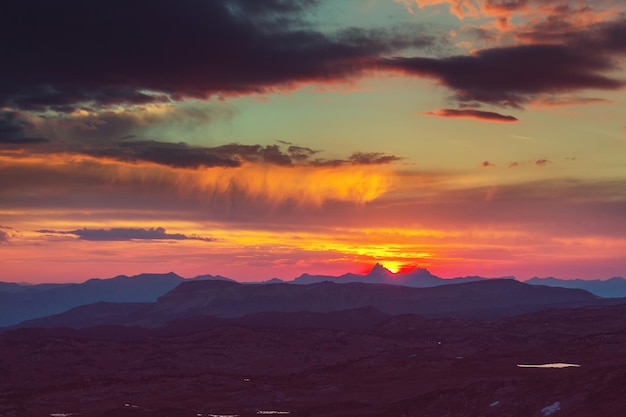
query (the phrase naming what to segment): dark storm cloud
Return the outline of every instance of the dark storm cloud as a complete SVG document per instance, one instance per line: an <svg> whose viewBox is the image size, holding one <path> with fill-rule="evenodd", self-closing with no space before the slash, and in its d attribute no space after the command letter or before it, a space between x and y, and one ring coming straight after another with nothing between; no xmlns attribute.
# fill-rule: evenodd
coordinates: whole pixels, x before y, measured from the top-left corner
<svg viewBox="0 0 626 417"><path fill-rule="evenodd" d="M320 166L361 165L386 164L400 160L397 156L380 153L355 153L346 159L335 159L331 160L320 158L310 159L321 151L315 150L305 147L290 145L285 152L279 145L253 145L233 143L214 147L207 147L187 144L183 142L175 143L151 140L142 140L134 138L127 139L104 141L94 141L90 143L74 143L62 149L64 153L79 155L85 155L97 158L106 158L124 162L137 163L146 162L176 168L186 168L193 169L218 167L229 168L239 167L246 163L257 163L284 166L306 165ZM47 153L56 153L58 149L54 151L43 150Z"/></svg>
<svg viewBox="0 0 626 417"><path fill-rule="evenodd" d="M282 151L278 145L247 145L234 143L215 147L206 147L190 145L183 143L174 143L149 140L128 140L124 141L111 142L98 146L84 147L74 150L75 153L84 154L97 157L105 157L126 162L149 162L177 168L224 167L239 167L245 162L257 162L288 166L296 162L301 162L305 159L300 156L295 157Z"/></svg>
<svg viewBox="0 0 626 417"><path fill-rule="evenodd" d="M101 148L85 149L82 153L98 157L105 157L128 162L150 162L162 165L181 168L218 167L235 167L240 166L241 162L234 153L230 154L215 151L211 148L196 146L191 146L184 143L173 143L153 141L132 140L134 141L124 141L110 144Z"/></svg>
<svg viewBox="0 0 626 417"><path fill-rule="evenodd" d="M419 35L394 34L393 31L349 29L331 35L313 30L303 17L318 1L248 0L135 0L66 0L58 3L45 0L22 0L3 3L0 19L0 49L3 63L0 67L0 106L30 110L70 111L84 102L96 107L114 104L143 104L187 97L206 98L214 94L233 94L259 92L268 87L289 86L299 82L328 82L359 74L373 58L409 46L426 46L433 40Z"/></svg>
<svg viewBox="0 0 626 417"><path fill-rule="evenodd" d="M298 161L305 160L320 152L307 147L304 147L292 145L288 147L287 151L291 157L293 159Z"/></svg>
<svg viewBox="0 0 626 417"><path fill-rule="evenodd" d="M373 152L366 153L360 152L356 152L349 157L349 161L354 164L359 165L386 164L399 161L402 158L392 155L387 155L383 153Z"/></svg>
<svg viewBox="0 0 626 417"><path fill-rule="evenodd" d="M619 54L626 54L626 21L620 21L593 26L587 30L579 30L571 33L568 41L562 44L542 44L520 45L479 50L472 55L456 56L442 58L400 57L382 60L381 64L384 69L394 69L421 77L428 77L436 79L454 91L456 100L463 103L479 102L503 106L519 107L542 94L554 94L591 89L601 89L612 90L622 88L626 83L623 78L613 72L619 69Z"/></svg>
<svg viewBox="0 0 626 417"><path fill-rule="evenodd" d="M309 165L319 167L338 167L348 165L358 166L359 165L385 165L402 160L404 158L394 155L390 155L379 152L355 152L346 159L329 159L317 158L307 163Z"/></svg>
<svg viewBox="0 0 626 417"><path fill-rule="evenodd" d="M80 240L95 241L120 241L143 240L197 240L210 242L217 240L213 238L206 238L175 233L175 234L166 233L165 229L161 227L155 228L122 228L100 229L86 229L86 228L69 231L39 230L36 232L46 234L53 234L72 235L77 236Z"/></svg>
<svg viewBox="0 0 626 417"><path fill-rule="evenodd" d="M278 165L290 165L294 162L290 156L282 151L278 145L268 145L264 146L260 145L249 145L233 143L212 148L209 149L214 153L221 155L240 161L255 162L263 162Z"/></svg>
<svg viewBox="0 0 626 417"><path fill-rule="evenodd" d="M385 65L397 68L416 75L436 78L455 92L457 99L461 102L480 102L492 104L519 107L541 93L551 93L566 92L590 88L601 89L618 89L624 85L624 81L610 77L604 73L615 68L609 59L602 57L577 52L573 49L559 45L524 45L518 46L480 50L475 55L450 57L441 59L429 58L397 58L387 61Z"/></svg>
<svg viewBox="0 0 626 417"><path fill-rule="evenodd" d="M21 0L3 3L0 19L0 47L2 62L0 69L0 106L16 109L70 111L85 105L94 109L119 104L142 104L175 100L191 97L205 99L213 95L232 95L262 92L270 88L290 87L309 82L334 82L357 76L368 70L401 71L421 77L432 77L453 90L458 101L520 107L539 96L590 89L615 89L624 86L624 80L611 71L619 69L617 56L626 53L626 23L623 19L582 28L556 17L516 32L517 39L543 43L484 49L473 54L447 57L385 57L399 54L403 48L429 47L436 41L415 28L373 29L349 28L326 34L307 21L320 1L254 0L106 0L53 2L45 0ZM485 3L486 10L506 13L527 7L527 0L490 0ZM477 33L482 38L491 34Z"/></svg>
<svg viewBox="0 0 626 417"><path fill-rule="evenodd" d="M48 142L48 140L41 137L29 135L28 130L32 126L29 122L22 118L18 112L0 110L0 148L3 145L13 145L19 147Z"/></svg>
<svg viewBox="0 0 626 417"><path fill-rule="evenodd" d="M486 121L509 122L516 122L519 120L515 117L494 112L472 109L440 109L440 110L425 113L425 114L445 118L469 118Z"/></svg>

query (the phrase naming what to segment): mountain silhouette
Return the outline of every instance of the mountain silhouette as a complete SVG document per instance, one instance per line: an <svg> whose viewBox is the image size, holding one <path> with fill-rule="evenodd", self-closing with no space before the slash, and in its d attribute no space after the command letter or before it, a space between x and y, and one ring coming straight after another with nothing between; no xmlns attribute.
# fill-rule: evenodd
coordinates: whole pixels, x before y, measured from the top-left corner
<svg viewBox="0 0 626 417"><path fill-rule="evenodd" d="M26 320L56 314L78 306L104 301L115 302L152 302L181 283L185 279L171 272L164 274L142 274L130 277L123 275L108 279L91 279L79 284L46 284L26 286L19 292L0 292L0 326L11 325Z"/></svg>
<svg viewBox="0 0 626 417"><path fill-rule="evenodd" d="M579 289L569 289L527 285L515 280L488 280L427 288L415 288L383 284L348 283L342 284L327 282L305 285L296 285L284 283L270 284L244 284L225 281L186 281L151 303L135 303L131 304L103 303L81 306L60 314L24 322L20 327L83 327L97 325L118 325L152 327L162 326L172 320L203 316L230 318L263 313L297 313L301 312L324 313L371 308L388 315L407 314L416 314L431 318L450 317L481 319L497 319L552 308L577 307L610 304L624 300L606 300Z"/></svg>
<svg viewBox="0 0 626 417"><path fill-rule="evenodd" d="M552 277L542 278L534 277L524 282L533 285L542 285L554 287L571 288L577 288L584 289L599 296L607 298L615 298L626 297L626 279L619 277L614 277L607 280L560 279Z"/></svg>
<svg viewBox="0 0 626 417"><path fill-rule="evenodd" d="M399 285L417 288L427 288L436 286L478 281L486 280L487 278L476 276L449 278L444 279L431 274L426 268L420 268L407 272L402 272L394 273L385 268L382 264L376 263L374 267L366 274L359 274L349 273L338 276L316 275L304 274L292 281L296 284L310 284L328 281L338 283L348 283L353 282L386 284ZM511 276L497 278L500 279L516 279Z"/></svg>
<svg viewBox="0 0 626 417"><path fill-rule="evenodd" d="M107 279L91 279L82 283L70 284L36 284L36 285L0 282L0 326L10 326L24 321L60 313L79 306L98 302L127 303L152 302L185 281L221 281L235 283L232 279L219 275L202 275L187 279L171 272L164 274L141 274L131 277L123 275ZM393 273L378 263L366 274L349 273L338 276L303 274L291 281L283 281L276 278L263 282L263 284L294 284L305 285L325 282L350 283L384 284L416 288L428 288L454 284L491 280L477 276L471 276L443 279L432 274L426 269L420 268L407 272ZM561 280L554 278L535 278L528 280L527 284L566 288L581 288L601 297L626 297L626 280L617 277L605 281L595 280ZM515 280L515 277L502 277L501 279ZM259 285L254 282L249 285Z"/></svg>

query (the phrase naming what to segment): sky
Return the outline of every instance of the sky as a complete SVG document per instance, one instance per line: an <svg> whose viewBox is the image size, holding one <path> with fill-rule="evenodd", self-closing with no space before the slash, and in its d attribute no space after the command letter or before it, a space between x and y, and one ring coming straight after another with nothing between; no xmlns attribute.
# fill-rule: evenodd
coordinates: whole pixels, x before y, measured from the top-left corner
<svg viewBox="0 0 626 417"><path fill-rule="evenodd" d="M0 282L70 282L147 272L175 272L184 276L219 274L240 280L291 279L303 273L336 274L368 271L377 261L396 272L422 267L443 278L467 275L601 279L626 275L626 7L624 0L128 0L22 0L2 3L0 21Z"/></svg>

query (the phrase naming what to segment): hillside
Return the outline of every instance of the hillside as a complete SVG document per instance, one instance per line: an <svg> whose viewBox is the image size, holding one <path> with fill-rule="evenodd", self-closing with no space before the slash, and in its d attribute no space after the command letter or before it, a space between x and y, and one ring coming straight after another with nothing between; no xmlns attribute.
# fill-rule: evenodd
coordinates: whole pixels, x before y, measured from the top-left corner
<svg viewBox="0 0 626 417"><path fill-rule="evenodd" d="M546 417L546 410L552 410L554 416L583 417L598 415L618 416L624 410L626 394L626 305L549 310L496 321L485 321L400 315L382 318L364 327L334 329L319 322L313 327L272 325L257 318L239 318L240 323L214 323L183 334L159 335L155 332L178 327L181 321L153 329L124 328L44 329L17 329L0 335L0 365L3 377L0 381L0 415L25 417L57 414L93 417L150 416L202 416L221 415L258 416L260 411L280 411L293 417L316 416L337 417L472 416ZM524 369L516 365L552 362L570 363L581 366L562 369ZM271 320L279 323L305 321L306 313L273 313ZM359 321L359 311L337 312L332 320Z"/></svg>

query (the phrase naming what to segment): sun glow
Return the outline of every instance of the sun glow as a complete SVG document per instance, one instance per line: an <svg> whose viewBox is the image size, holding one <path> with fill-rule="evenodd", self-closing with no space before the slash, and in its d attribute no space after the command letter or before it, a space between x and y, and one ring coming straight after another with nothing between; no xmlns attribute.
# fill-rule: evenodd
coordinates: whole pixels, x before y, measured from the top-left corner
<svg viewBox="0 0 626 417"><path fill-rule="evenodd" d="M383 267L389 271L394 274L396 274L402 270L403 266L404 265L400 262L396 261L385 261L387 260L379 262L383 265Z"/></svg>

